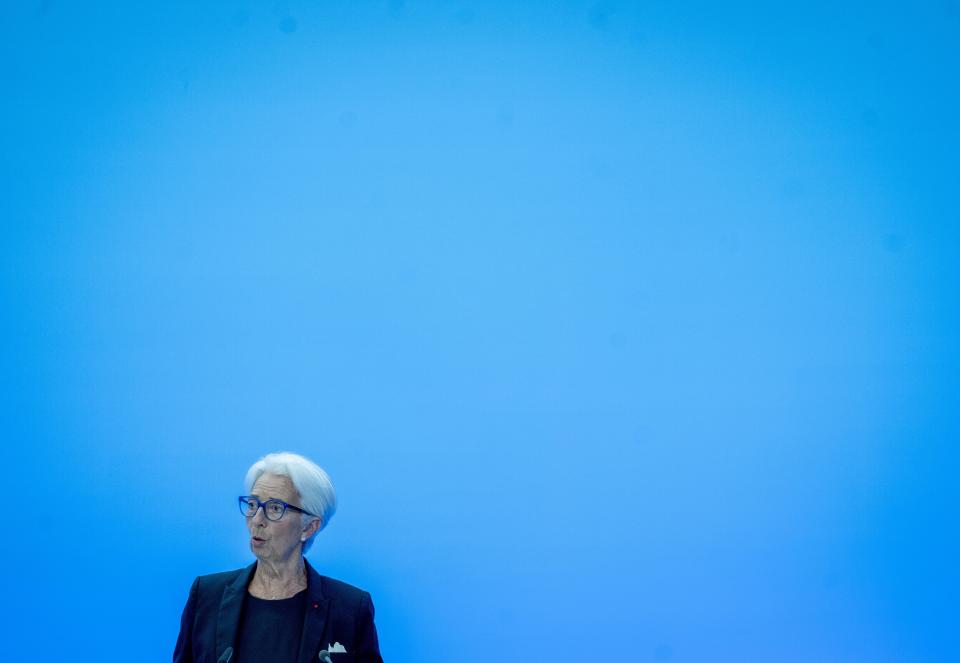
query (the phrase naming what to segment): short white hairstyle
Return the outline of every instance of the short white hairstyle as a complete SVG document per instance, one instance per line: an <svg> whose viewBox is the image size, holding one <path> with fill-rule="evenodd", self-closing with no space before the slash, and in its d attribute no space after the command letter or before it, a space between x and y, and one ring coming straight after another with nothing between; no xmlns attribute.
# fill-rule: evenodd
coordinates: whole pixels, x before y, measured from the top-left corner
<svg viewBox="0 0 960 663"><path fill-rule="evenodd" d="M336 510L337 500L333 484L325 471L313 462L301 455L289 452L280 452L266 455L253 464L246 473L245 482L246 493L250 494L255 483L260 476L267 473L288 477L291 481L300 498L302 508L315 515L302 514L302 525L306 526L315 516L320 518L320 526L316 533L303 543L302 550L304 554L309 550L317 533L326 527Z"/></svg>

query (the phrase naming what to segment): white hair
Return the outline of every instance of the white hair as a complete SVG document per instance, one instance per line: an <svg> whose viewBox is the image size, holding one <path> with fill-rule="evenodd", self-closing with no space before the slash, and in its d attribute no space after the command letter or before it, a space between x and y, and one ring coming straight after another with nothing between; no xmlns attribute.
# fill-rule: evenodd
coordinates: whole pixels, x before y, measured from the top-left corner
<svg viewBox="0 0 960 663"><path fill-rule="evenodd" d="M302 526L306 526L315 517L320 518L320 527L312 536L303 542L302 553L305 554L310 548L317 533L324 529L336 511L337 503L336 494L330 478L322 468L303 456L288 452L280 452L266 455L253 464L246 473L245 488L247 495L251 492L254 484L261 475L268 473L288 477L291 481L300 498L302 508L314 515L302 514Z"/></svg>

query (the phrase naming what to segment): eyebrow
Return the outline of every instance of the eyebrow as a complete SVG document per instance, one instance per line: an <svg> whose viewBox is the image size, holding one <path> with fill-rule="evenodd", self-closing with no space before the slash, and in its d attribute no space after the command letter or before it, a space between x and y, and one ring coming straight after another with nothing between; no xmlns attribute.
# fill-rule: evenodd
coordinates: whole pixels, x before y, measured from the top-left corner
<svg viewBox="0 0 960 663"><path fill-rule="evenodd" d="M286 500L278 497L263 499L258 494L252 493L247 496L256 498L258 501L265 502L271 500L277 500L286 503L288 502Z"/></svg>

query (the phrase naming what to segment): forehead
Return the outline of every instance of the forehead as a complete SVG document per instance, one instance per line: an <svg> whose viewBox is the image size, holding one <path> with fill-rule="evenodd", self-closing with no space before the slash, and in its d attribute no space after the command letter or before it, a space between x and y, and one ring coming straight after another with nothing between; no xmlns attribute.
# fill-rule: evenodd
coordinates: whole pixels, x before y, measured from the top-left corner
<svg viewBox="0 0 960 663"><path fill-rule="evenodd" d="M252 489L252 494L263 500L274 498L280 499L289 503L293 503L298 496L289 477L268 473L264 473L255 482Z"/></svg>

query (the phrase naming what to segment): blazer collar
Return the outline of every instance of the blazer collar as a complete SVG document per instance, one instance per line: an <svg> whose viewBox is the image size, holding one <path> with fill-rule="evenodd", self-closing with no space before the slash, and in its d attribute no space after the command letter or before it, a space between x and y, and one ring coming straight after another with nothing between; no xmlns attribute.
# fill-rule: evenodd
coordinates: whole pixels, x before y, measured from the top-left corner
<svg viewBox="0 0 960 663"><path fill-rule="evenodd" d="M322 578L304 557L308 585L307 590L308 595L302 637L298 659L298 663L312 663L314 657L320 648L329 609L329 601L323 597L322 588Z"/></svg>
<svg viewBox="0 0 960 663"><path fill-rule="evenodd" d="M297 662L302 663L311 663L320 647L329 608L329 601L324 598L322 591L322 578L304 557L307 580L307 602L301 641ZM224 649L235 646L245 594L258 564L255 562L239 572L235 580L224 589L219 612L216 633L216 657L222 656Z"/></svg>
<svg viewBox="0 0 960 663"><path fill-rule="evenodd" d="M237 640L237 634L245 595L250 581L256 568L255 562L239 572L235 580L225 587L221 601L216 632L216 643L215 656L219 658L227 647L233 647Z"/></svg>

